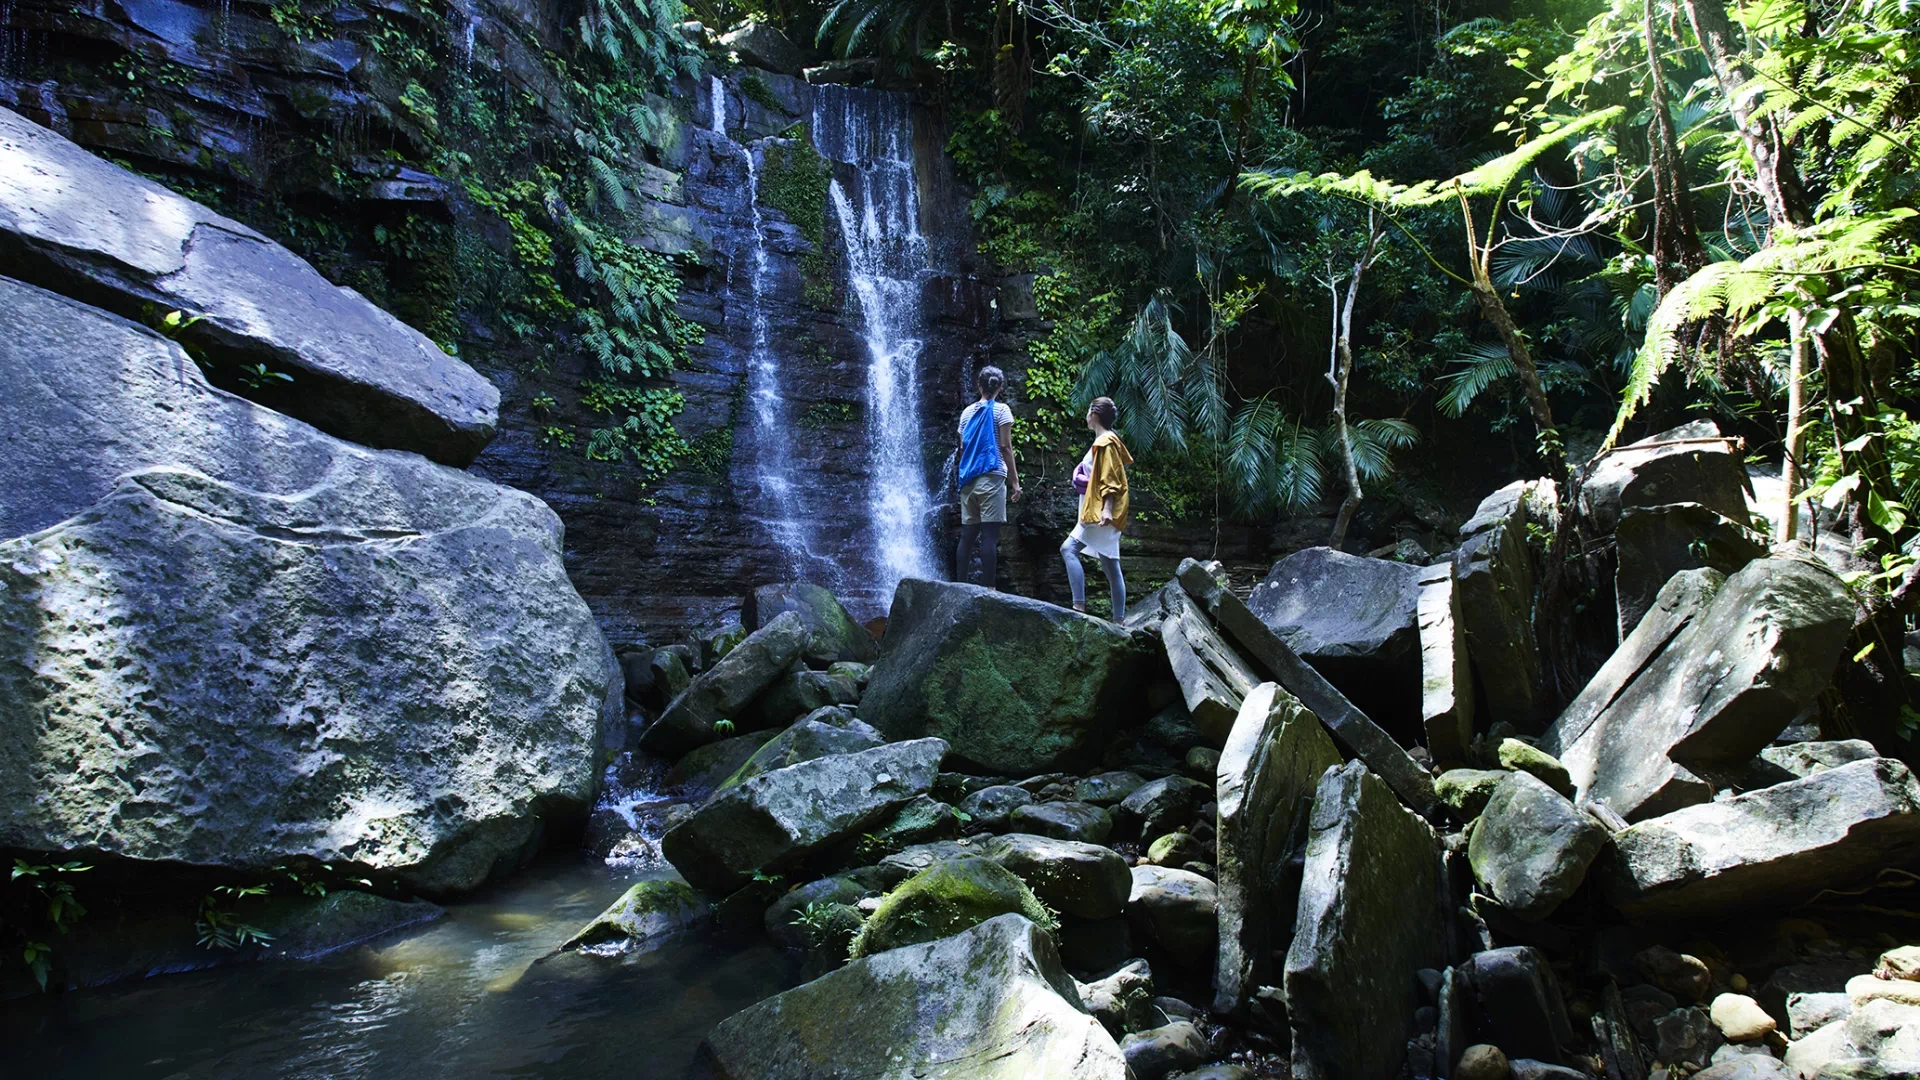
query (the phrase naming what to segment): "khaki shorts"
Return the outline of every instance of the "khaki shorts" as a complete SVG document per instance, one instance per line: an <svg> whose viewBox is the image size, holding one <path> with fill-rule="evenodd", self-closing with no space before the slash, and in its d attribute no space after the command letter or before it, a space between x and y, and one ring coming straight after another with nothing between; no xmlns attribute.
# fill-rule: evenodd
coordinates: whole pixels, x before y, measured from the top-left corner
<svg viewBox="0 0 1920 1080"><path fill-rule="evenodd" d="M960 495L961 521L963 525L987 523L1004 523L1007 518L1007 477L996 473L988 473L974 478L962 487Z"/></svg>

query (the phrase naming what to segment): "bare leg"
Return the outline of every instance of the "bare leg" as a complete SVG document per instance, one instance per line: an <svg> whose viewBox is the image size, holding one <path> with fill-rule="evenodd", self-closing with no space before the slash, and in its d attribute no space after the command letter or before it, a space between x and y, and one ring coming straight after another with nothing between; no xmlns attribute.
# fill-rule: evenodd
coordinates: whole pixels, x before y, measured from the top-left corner
<svg viewBox="0 0 1920 1080"><path fill-rule="evenodd" d="M1080 561L1080 554L1085 548L1077 538L1069 536L1060 548L1070 585L1073 609L1077 611L1085 611L1085 583L1084 570Z"/></svg>

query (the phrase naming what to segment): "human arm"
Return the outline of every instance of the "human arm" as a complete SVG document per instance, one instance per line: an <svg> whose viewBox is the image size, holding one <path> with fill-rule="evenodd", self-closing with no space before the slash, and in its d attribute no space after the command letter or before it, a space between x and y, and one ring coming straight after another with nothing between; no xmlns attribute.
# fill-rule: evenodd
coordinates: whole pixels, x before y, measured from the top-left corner
<svg viewBox="0 0 1920 1080"><path fill-rule="evenodd" d="M1007 469L1010 501L1018 502L1021 495L1021 487L1013 451L1011 436L1012 422L1010 421L996 425L996 432L999 451Z"/></svg>

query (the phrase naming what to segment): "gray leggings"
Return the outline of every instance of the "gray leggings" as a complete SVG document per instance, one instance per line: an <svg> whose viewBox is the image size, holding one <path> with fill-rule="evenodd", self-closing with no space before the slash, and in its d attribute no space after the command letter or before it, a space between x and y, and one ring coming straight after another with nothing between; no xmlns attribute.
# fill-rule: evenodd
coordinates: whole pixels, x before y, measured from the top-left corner
<svg viewBox="0 0 1920 1080"><path fill-rule="evenodd" d="M1077 537L1069 536L1060 548L1068 576L1074 604L1082 607L1085 603L1085 577L1080 558L1086 547ZM1124 617L1126 598L1125 584L1119 560L1096 556L1105 574L1110 590L1112 602L1112 619L1117 622Z"/></svg>

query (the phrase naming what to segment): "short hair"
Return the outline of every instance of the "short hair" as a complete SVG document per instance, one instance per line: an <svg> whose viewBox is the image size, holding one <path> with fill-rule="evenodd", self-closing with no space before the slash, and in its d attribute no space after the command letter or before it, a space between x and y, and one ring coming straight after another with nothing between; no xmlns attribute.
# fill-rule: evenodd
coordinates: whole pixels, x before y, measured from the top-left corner
<svg viewBox="0 0 1920 1080"><path fill-rule="evenodd" d="M1094 399L1089 406L1090 411L1098 418L1105 427L1112 428L1117 424L1117 407L1111 398L1102 396Z"/></svg>
<svg viewBox="0 0 1920 1080"><path fill-rule="evenodd" d="M991 364L980 369L976 376L976 385L980 393L987 395L996 395L1004 385L1005 377L1003 371L998 367Z"/></svg>

